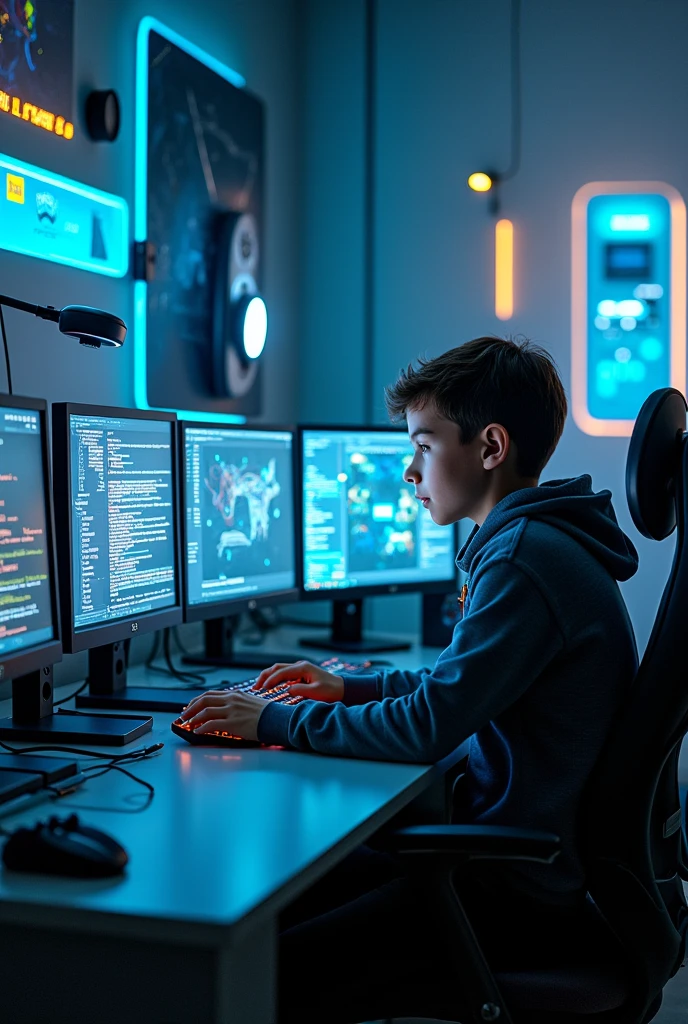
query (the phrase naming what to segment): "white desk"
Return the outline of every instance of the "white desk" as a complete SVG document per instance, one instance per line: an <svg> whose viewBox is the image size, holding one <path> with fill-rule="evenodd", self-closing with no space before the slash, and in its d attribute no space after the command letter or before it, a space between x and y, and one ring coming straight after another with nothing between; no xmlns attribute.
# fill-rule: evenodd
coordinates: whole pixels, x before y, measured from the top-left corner
<svg viewBox="0 0 688 1024"><path fill-rule="evenodd" d="M145 789L116 772L88 782L74 795L1 819L5 829L31 824L52 814L63 816L76 810L85 823L112 833L127 849L131 861L122 879L99 881L68 880L0 871L0 1017L3 1023L135 1024L229 1022L233 1024L273 1024L275 1017L276 913L441 776L440 768L330 758L272 749L228 749L191 746L168 730L173 715L156 713L154 730L131 745L136 747L163 740L162 753L130 769L156 786L152 804L141 813ZM134 669L131 683L165 685L163 678ZM207 678L245 677L246 672L223 670ZM419 665L419 650L394 662Z"/></svg>

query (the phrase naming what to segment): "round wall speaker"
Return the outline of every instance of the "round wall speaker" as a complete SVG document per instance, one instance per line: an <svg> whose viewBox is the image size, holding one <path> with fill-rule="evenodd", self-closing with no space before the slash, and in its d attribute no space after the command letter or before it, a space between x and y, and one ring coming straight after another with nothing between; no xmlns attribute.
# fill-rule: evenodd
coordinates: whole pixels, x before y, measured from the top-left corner
<svg viewBox="0 0 688 1024"><path fill-rule="evenodd" d="M219 217L216 248L213 315L213 386L218 395L238 398L247 394L255 382L258 372L259 359L263 352L267 333L267 310L258 285L260 258L258 228L254 215L247 213L224 213Z"/></svg>

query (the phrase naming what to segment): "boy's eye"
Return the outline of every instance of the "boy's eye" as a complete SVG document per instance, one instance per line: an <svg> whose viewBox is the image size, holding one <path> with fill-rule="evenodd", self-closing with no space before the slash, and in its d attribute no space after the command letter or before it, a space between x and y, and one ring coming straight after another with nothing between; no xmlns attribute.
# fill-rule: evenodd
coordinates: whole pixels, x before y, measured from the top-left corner
<svg viewBox="0 0 688 1024"><path fill-rule="evenodd" d="M425 444L419 444L419 449L424 455L428 450L429 452L429 446Z"/></svg>

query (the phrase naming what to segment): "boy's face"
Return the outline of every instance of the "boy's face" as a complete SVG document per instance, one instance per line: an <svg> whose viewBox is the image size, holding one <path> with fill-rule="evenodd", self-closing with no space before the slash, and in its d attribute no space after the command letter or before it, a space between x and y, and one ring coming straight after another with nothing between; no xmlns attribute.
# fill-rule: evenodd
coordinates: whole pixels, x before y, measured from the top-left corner
<svg viewBox="0 0 688 1024"><path fill-rule="evenodd" d="M414 458L404 474L404 480L414 486L416 495L428 509L434 522L440 525L446 525L467 517L478 521L488 487L488 476L483 461L484 441L479 434L471 443L465 445L460 442L460 431L457 424L440 416L432 402L417 410L407 409L407 420L409 436L414 448Z"/></svg>

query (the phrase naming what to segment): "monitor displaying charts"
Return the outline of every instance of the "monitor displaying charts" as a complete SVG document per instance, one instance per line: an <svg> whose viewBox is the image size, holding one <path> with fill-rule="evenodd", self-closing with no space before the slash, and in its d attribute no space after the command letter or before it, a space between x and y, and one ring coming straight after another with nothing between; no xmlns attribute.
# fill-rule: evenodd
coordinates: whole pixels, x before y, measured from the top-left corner
<svg viewBox="0 0 688 1024"><path fill-rule="evenodd" d="M435 525L428 511L414 498L414 487L404 482L403 474L414 457L406 430L324 427L301 429L303 560L303 591L335 597L338 591L377 589L426 590L447 582L449 590L456 579L456 527Z"/></svg>
<svg viewBox="0 0 688 1024"><path fill-rule="evenodd" d="M197 618L218 614L217 606L293 591L296 585L294 530L293 432L287 429L254 429L185 423L182 428L184 542L186 565L186 611L195 610Z"/></svg>

